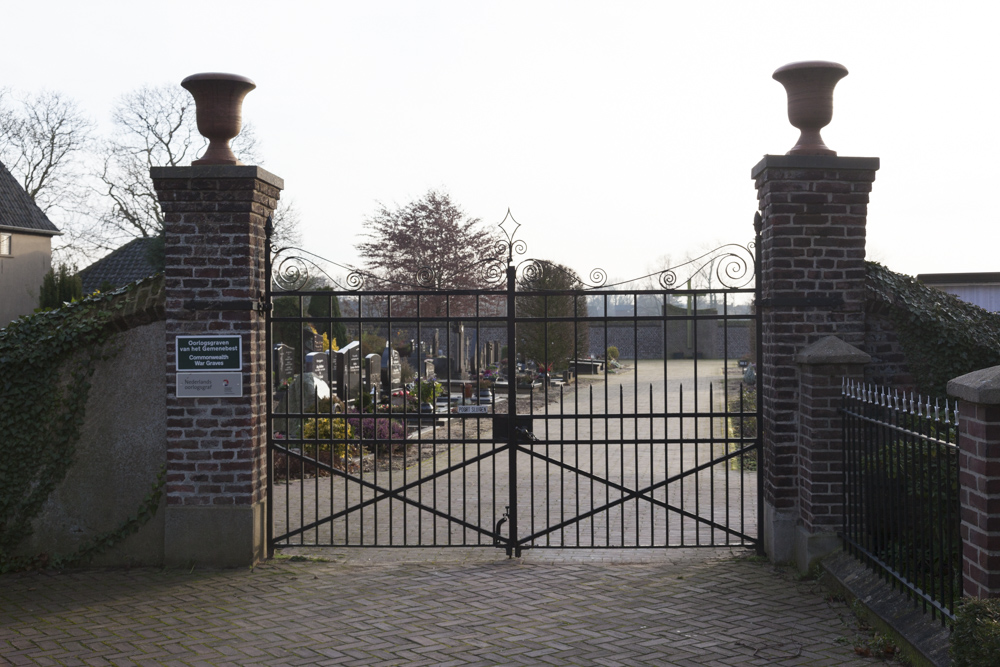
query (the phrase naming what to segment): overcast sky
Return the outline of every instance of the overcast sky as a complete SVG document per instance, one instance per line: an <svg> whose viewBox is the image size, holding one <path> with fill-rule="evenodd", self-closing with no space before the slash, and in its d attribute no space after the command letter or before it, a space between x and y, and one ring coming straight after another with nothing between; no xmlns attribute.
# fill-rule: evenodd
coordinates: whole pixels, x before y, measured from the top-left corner
<svg viewBox="0 0 1000 667"><path fill-rule="evenodd" d="M244 117L255 125L267 169L285 179L286 193L300 210L307 247L335 261L352 264L363 219L380 203L404 204L433 188L445 189L470 215L498 224L510 207L532 257L563 262L583 273L600 266L616 279L646 274L665 254L677 259L711 245L751 241L756 198L749 170L765 154L784 154L799 135L787 122L784 90L770 75L783 63L832 59L851 71L836 87L834 121L822 132L827 145L842 155L882 158L869 209L868 255L900 272L1000 271L996 186L1000 143L995 126L1000 70L997 3L985 2L765 2L458 2L426 1L348 2L172 1L168 3L38 0L5 5L0 85L23 91L54 89L76 98L97 123L106 124L115 98L143 84L179 83L188 74L212 70L248 75L259 86L245 98Z"/></svg>

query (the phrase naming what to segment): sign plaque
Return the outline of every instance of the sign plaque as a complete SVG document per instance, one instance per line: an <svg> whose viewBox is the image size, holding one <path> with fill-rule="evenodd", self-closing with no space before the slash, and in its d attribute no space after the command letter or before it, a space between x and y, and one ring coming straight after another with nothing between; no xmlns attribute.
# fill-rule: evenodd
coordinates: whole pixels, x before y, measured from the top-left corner
<svg viewBox="0 0 1000 667"><path fill-rule="evenodd" d="M176 377L176 394L177 398L222 397L243 397L242 372L223 372L199 373L177 372Z"/></svg>
<svg viewBox="0 0 1000 667"><path fill-rule="evenodd" d="M175 340L176 362L176 370L179 372L242 371L242 336L177 335Z"/></svg>

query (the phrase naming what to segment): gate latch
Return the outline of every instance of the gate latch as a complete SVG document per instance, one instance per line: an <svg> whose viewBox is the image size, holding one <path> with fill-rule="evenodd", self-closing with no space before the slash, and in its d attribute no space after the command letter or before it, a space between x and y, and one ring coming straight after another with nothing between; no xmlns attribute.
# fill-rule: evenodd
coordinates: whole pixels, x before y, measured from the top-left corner
<svg viewBox="0 0 1000 667"><path fill-rule="evenodd" d="M527 429L523 427L515 427L515 433L520 437L522 442L527 442L536 443L541 441L531 432Z"/></svg>
<svg viewBox="0 0 1000 667"><path fill-rule="evenodd" d="M496 524L495 529L494 542L494 546L498 547L502 547L507 546L501 542L500 535L500 531L502 526L507 522L509 514L509 506L505 506L505 512L500 520Z"/></svg>

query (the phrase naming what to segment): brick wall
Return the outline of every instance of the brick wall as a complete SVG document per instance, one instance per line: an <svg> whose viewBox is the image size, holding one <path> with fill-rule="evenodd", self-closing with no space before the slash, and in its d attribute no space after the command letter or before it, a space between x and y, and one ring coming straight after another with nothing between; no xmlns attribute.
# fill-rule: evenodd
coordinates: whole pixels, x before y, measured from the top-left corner
<svg viewBox="0 0 1000 667"><path fill-rule="evenodd" d="M1000 405L975 404L963 401L959 405L960 423L960 479L961 533L963 545L963 586L965 595L977 598L1000 597Z"/></svg>
<svg viewBox="0 0 1000 667"><path fill-rule="evenodd" d="M829 156L768 156L752 169L761 215L761 279L762 354L764 461L764 501L771 512L783 516L785 537L764 537L788 545L798 509L798 370L794 360L795 354L822 337L832 335L853 346L863 346L865 319L865 229L869 196L878 166L878 158L852 158ZM789 560L791 552L775 554L772 542L772 558Z"/></svg>
<svg viewBox="0 0 1000 667"><path fill-rule="evenodd" d="M260 168L243 166L201 166L151 169L151 173L165 219L166 354L168 470L166 488L168 511L173 507L247 507L260 504L266 497L265 331L263 314L251 309L264 292L264 225L275 207L283 181ZM176 398L175 338L179 334L238 335L242 336L243 396L239 398ZM189 516L178 523L177 555L167 561L182 559L187 539L194 540L199 529L179 525L199 521L205 532L209 523Z"/></svg>

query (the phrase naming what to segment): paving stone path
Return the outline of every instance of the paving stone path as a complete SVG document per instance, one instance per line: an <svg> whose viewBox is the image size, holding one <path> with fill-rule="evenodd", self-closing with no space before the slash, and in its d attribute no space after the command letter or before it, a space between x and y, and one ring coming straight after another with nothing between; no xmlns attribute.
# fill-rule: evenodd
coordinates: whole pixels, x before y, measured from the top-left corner
<svg viewBox="0 0 1000 667"><path fill-rule="evenodd" d="M801 581L762 562L728 550L533 551L516 560L485 549L325 550L326 562L277 559L251 570L202 571L141 569L0 576L0 664L19 665L714 665L867 665L876 661L857 657L852 648L853 620L844 604L826 599L816 583Z"/></svg>

